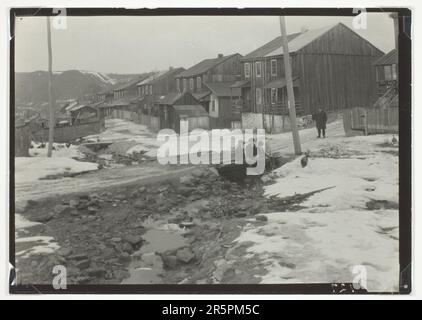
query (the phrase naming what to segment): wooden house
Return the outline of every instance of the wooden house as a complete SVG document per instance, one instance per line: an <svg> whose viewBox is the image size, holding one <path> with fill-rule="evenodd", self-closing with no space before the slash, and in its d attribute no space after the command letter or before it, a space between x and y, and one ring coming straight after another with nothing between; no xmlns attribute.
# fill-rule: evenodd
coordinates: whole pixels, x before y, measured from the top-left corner
<svg viewBox="0 0 422 320"><path fill-rule="evenodd" d="M210 128L239 128L238 124L241 120L241 113L239 109L234 106L233 99L239 99L240 95L240 89L230 87L235 82L214 82L212 83L204 83L210 92L209 99L209 104L206 110L209 114L210 118Z"/></svg>
<svg viewBox="0 0 422 320"><path fill-rule="evenodd" d="M288 35L289 54L292 72L297 114L303 116L312 114L320 107L327 112L336 111L352 107L372 105L376 99L377 95L373 63L382 56L383 52L342 23L326 27ZM286 122L284 116L288 115L286 82L284 68L284 60L281 37L278 37L241 58L242 66L242 76L235 86L241 88L241 98L235 102L236 106L242 109L242 120L243 126L263 127L272 131L282 131ZM249 119L243 122L243 114Z"/></svg>
<svg viewBox="0 0 422 320"><path fill-rule="evenodd" d="M138 101L138 116L141 123L149 126L151 124L151 120L150 116L158 116L158 109L154 108L156 99L171 92L176 92L175 76L186 69L182 68L174 68L172 67L167 70L154 73L150 76L137 84L139 100Z"/></svg>
<svg viewBox="0 0 422 320"><path fill-rule="evenodd" d="M180 73L176 77L176 88L178 92L188 91L192 93L196 93L207 92L208 90L204 85L204 83L213 82L234 82L237 75L240 75L240 61L241 55L237 53L223 57L223 54L219 54L216 58L206 59Z"/></svg>
<svg viewBox="0 0 422 320"><path fill-rule="evenodd" d="M397 87L398 75L398 56L397 51L398 50L394 49L375 61L374 66L376 71L376 75L377 91L378 95L381 96L385 94L389 88L393 87Z"/></svg>
<svg viewBox="0 0 422 320"><path fill-rule="evenodd" d="M97 102L104 101L102 102L107 102L113 99L114 95L113 90L105 90L96 94L95 101Z"/></svg>
<svg viewBox="0 0 422 320"><path fill-rule="evenodd" d="M399 106L398 76L398 56L397 51L398 50L394 49L379 59L374 63L374 67L376 71L376 75L377 91L379 97L373 106L376 108L398 108ZM398 117L397 119L397 126L398 124ZM397 110L395 111L398 115Z"/></svg>
<svg viewBox="0 0 422 320"><path fill-rule="evenodd" d="M181 93L175 92L160 97L156 102L158 109L159 125L161 129L166 129L164 128L172 129L176 132L180 133L181 122L186 121L188 126L188 130L191 131L198 128L209 130L209 116L207 112L196 98L189 92L186 91Z"/></svg>
<svg viewBox="0 0 422 320"><path fill-rule="evenodd" d="M128 119L132 119L132 113L136 111L137 107L138 91L137 84L146 78L146 76L141 77L137 77L133 79L127 83L118 87L113 90L113 98L104 103L101 107L104 109L104 114L106 117Z"/></svg>
<svg viewBox="0 0 422 320"><path fill-rule="evenodd" d="M216 58L204 60L181 73L176 78L176 87L179 92L187 91L192 93L210 115L210 128L230 128L235 117L231 111L232 107L230 102L231 98L231 90L230 86L240 77L241 69L240 60L242 56L238 53L226 56L219 54Z"/></svg>

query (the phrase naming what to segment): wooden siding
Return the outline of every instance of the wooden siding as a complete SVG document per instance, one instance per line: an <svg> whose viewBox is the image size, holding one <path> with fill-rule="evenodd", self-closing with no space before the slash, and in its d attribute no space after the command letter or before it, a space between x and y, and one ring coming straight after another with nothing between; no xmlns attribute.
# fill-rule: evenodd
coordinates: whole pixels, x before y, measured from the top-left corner
<svg viewBox="0 0 422 320"><path fill-rule="evenodd" d="M343 118L344 127L346 134L350 134L352 131L357 130L365 134L398 133L399 123L399 117L398 108L353 108L353 109L344 111Z"/></svg>
<svg viewBox="0 0 422 320"><path fill-rule="evenodd" d="M104 128L104 119L93 122L69 126L57 127L54 128L54 142L61 143L71 142L83 137L94 134L100 133ZM48 141L48 136L49 132L48 128L43 128L38 131L33 133L34 139L37 141Z"/></svg>
<svg viewBox="0 0 422 320"><path fill-rule="evenodd" d="M316 55L300 54L299 58L301 62L301 68L299 82L299 88L302 104L304 114L310 114L320 107L327 111L333 111L356 107L367 107L371 105L376 101L377 95L377 89L375 79L375 73L372 64L377 58L370 56L336 55L324 54Z"/></svg>
<svg viewBox="0 0 422 320"><path fill-rule="evenodd" d="M218 117L213 117L210 110L210 128L214 129L227 128L231 128L231 124L232 120L240 120L240 114L234 112L235 107L233 105L232 101L230 97L218 97ZM211 104L210 107L211 111Z"/></svg>
<svg viewBox="0 0 422 320"><path fill-rule="evenodd" d="M299 103L300 107L299 114L313 114L319 106L327 111L334 111L356 107L367 107L373 104L377 98L377 90L375 70L372 64L384 54L370 43L342 24L338 25L296 52L291 54L292 76L299 76L298 83L298 89L295 93L295 98ZM267 112L272 108L270 98L270 90L263 88L270 82L285 77L283 56L264 57L248 61L243 61L241 70L242 78L251 82L250 97L250 106L244 111L261 112ZM255 66L256 61L262 61L262 77L256 77ZM260 107L256 102L256 88L260 88L263 96L263 102ZM244 78L244 63L250 63L251 78ZM277 76L271 75L271 62L274 58L277 62ZM249 100L245 93L249 90L243 90L242 100Z"/></svg>
<svg viewBox="0 0 422 320"><path fill-rule="evenodd" d="M339 24L298 51L298 53L307 54L339 54L363 56L376 56L379 58L385 54L365 39L347 27L342 24Z"/></svg>
<svg viewBox="0 0 422 320"><path fill-rule="evenodd" d="M183 91L183 79L187 79L187 90L195 93L200 92L208 91L204 85L205 82L223 82L234 81L238 78L241 73L241 68L240 55L235 55L216 66L207 71L202 74L189 77L180 78L180 86ZM197 77L201 77L201 88L198 88L197 83ZM190 79L194 79L194 89L191 91L190 84ZM176 80L173 81L176 83Z"/></svg>

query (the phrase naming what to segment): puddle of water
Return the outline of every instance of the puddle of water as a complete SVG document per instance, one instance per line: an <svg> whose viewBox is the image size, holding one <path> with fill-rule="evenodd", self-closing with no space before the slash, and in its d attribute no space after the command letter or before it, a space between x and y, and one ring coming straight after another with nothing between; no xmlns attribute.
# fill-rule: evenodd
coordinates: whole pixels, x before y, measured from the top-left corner
<svg viewBox="0 0 422 320"><path fill-rule="evenodd" d="M145 243L138 252L138 257L134 257L132 262L130 264L128 269L130 276L122 281L122 284L158 284L163 282L160 275L163 271L163 267L161 258L155 254L178 249L183 247L186 245L186 241L179 232L166 230L150 229L142 236L146 243ZM139 256L140 260L136 260Z"/></svg>
<svg viewBox="0 0 422 320"><path fill-rule="evenodd" d="M174 250L178 249L186 245L186 240L179 234L174 232L166 231L162 230L150 229L143 236L144 240L147 241L145 245L141 247L140 252L143 253L147 253L151 252L162 253L167 251Z"/></svg>

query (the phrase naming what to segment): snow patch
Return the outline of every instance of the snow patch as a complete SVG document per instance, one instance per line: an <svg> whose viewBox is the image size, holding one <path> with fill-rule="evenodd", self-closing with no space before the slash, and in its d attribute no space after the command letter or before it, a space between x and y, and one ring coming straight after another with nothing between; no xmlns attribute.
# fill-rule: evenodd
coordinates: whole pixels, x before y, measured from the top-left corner
<svg viewBox="0 0 422 320"><path fill-rule="evenodd" d="M68 158L60 158L56 157L54 158L32 157L15 157L15 180L16 184L25 183L32 183L32 188L36 188L36 185L43 182L38 179L51 175L67 173L72 174L91 171L98 169L98 164L89 162L81 162Z"/></svg>

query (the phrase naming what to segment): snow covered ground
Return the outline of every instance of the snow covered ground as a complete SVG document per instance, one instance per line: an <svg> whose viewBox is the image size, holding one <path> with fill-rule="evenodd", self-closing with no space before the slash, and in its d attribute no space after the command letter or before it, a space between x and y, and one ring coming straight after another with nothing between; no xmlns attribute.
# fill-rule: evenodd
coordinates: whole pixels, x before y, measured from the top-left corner
<svg viewBox="0 0 422 320"><path fill-rule="evenodd" d="M156 134L152 133L146 126L127 120L121 119L107 119L105 123L106 130L98 134L85 137L86 140L106 142L116 142L123 141L132 143L126 145L126 153L131 154L129 153L144 151L146 152L148 156L155 157L157 148L162 144L156 139Z"/></svg>
<svg viewBox="0 0 422 320"><path fill-rule="evenodd" d="M54 149L52 153L52 157L57 158L82 158L85 156L78 150L78 146L71 144L67 146L66 144L62 143L53 143ZM42 148L40 143L36 143L32 142L33 148L29 149L29 155L32 157L47 157L48 143Z"/></svg>
<svg viewBox="0 0 422 320"><path fill-rule="evenodd" d="M328 188L312 195L300 204L304 209L294 212L278 212L267 214L268 222L262 226L257 226L251 223L246 226L236 242L240 243L250 243L247 259L257 259L266 266L267 274L261 277L261 283L307 283L354 282L353 267L360 265L365 266L367 275L367 288L371 291L393 292L398 290L399 280L398 221L398 146L390 143L392 135L384 135L345 137L338 121L328 126L327 134L329 138L317 140L315 129L300 130L304 150L309 149L311 156L307 166L302 168L299 158L274 171L277 176L275 183L264 188L267 196L275 195L282 198ZM291 134L281 134L270 137L269 141L281 151L291 152ZM380 201L385 207L368 208L366 204L372 201Z"/></svg>
<svg viewBox="0 0 422 320"><path fill-rule="evenodd" d="M21 183L32 183L34 188L43 181L38 179L51 175L58 175L66 173L71 174L92 171L98 169L98 163L82 162L69 158L62 158L54 157L56 158L33 157L17 157L15 160L15 184L19 185Z"/></svg>

